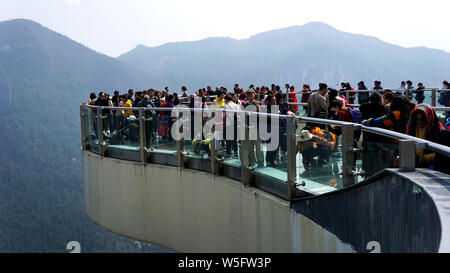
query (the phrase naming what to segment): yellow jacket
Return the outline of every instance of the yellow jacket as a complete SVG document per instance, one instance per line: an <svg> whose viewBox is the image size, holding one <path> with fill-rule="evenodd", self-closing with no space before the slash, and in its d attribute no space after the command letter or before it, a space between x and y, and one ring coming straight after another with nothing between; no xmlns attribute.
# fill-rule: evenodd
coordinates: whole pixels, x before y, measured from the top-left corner
<svg viewBox="0 0 450 273"><path fill-rule="evenodd" d="M127 99L123 106L124 107L132 107L132 103L130 99ZM133 111L131 110L125 110L124 112L124 116L127 117L131 115L133 115Z"/></svg>
<svg viewBox="0 0 450 273"><path fill-rule="evenodd" d="M217 105L220 107L225 107L225 99L220 100L218 97L215 99Z"/></svg>

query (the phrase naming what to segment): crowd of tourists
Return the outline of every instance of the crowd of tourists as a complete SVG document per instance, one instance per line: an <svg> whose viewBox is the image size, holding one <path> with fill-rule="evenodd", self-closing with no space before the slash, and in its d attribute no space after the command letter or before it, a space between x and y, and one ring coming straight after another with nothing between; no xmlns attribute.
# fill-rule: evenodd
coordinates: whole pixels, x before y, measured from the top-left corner
<svg viewBox="0 0 450 273"><path fill-rule="evenodd" d="M252 84L245 90L235 83L233 90L229 90L225 87L218 87L214 90L209 86L190 94L186 86L182 86L179 94L170 92L167 86L161 91L152 89L134 92L131 88L125 95L115 91L112 97L104 92L97 94L91 93L88 105L124 107L123 110L106 108L102 110L102 114L108 117L103 126L106 132L116 132L130 124L140 115L137 109L125 109L132 107L146 107L147 147L151 147L159 137L166 142L171 142L170 129L175 120L169 111L175 107L204 108L216 108L230 110L244 110L253 105L252 111L258 111L262 108L269 113L273 113L273 109L277 109L278 114L291 116L304 115L308 117L344 121L382 128L424 139L448 146L450 146L450 112L446 112L443 119L438 117L433 107L428 104L423 103L425 99L423 83L418 83L416 89L411 81L402 81L398 89L383 89L380 81L375 81L372 89L368 90L364 82L360 80L356 90L348 83L340 83L341 89L334 89L323 83L319 84L317 90L312 90L308 84L303 85L300 94L291 84L285 84L283 89L278 85L256 87ZM311 123L307 123L304 127L299 129L297 151L303 154L303 162L305 169L319 167L330 162L332 156L337 150L337 138L342 134L341 127ZM355 147L362 143L360 149L366 153L366 160L362 162L363 168L368 173L377 168L368 165L378 164L398 165L395 160L398 155L398 140L371 133L356 130L354 135ZM280 143L278 149L266 152L264 158L261 148L261 140L250 143L250 164L277 167L286 160L286 123L283 118L279 124ZM428 168L450 173L449 167L442 155L428 150L416 149L416 167ZM239 157L236 133L236 122L228 122L232 119L236 119L235 115L225 116L223 129L225 133L230 130L236 138L232 140L225 140L218 143L230 157ZM191 132L193 151L197 153L201 152L210 153L211 143L211 136L198 136ZM444 80L442 88L438 92L438 102L443 106L450 106L450 84ZM136 141L139 134L136 128L116 134ZM298 92L303 105L301 112L297 98ZM353 107L356 100L360 107ZM155 108L167 108L166 112Z"/></svg>

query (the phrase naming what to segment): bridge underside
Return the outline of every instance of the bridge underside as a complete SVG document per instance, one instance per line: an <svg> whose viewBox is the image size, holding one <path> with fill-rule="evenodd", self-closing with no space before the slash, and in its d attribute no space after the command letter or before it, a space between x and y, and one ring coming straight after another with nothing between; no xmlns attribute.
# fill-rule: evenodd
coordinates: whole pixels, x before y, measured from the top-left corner
<svg viewBox="0 0 450 273"><path fill-rule="evenodd" d="M441 175L438 180L432 176L434 172L402 173L395 171L383 171L369 180L344 189L317 196L289 202L257 188L243 186L239 181L201 171L154 164L145 164L100 156L83 150L83 172L85 207L88 216L97 224L116 233L138 240L154 243L182 252L367 252L367 244L372 241L380 242L381 252L428 252L449 251L448 243L442 243L449 232L446 221L442 221L446 206L445 200L439 200L440 193L448 195L450 177ZM415 180L414 175L422 177Z"/></svg>

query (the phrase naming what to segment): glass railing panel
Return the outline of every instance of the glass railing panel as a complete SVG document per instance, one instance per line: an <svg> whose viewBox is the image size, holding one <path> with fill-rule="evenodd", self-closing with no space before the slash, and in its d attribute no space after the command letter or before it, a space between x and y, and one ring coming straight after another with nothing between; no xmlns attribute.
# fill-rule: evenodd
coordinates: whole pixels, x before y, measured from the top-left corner
<svg viewBox="0 0 450 273"><path fill-rule="evenodd" d="M368 132L363 132L359 145L361 146L361 150L359 153L359 157L361 161L360 171L361 175L359 175L365 179L386 168L399 168L399 147L398 140Z"/></svg>
<svg viewBox="0 0 450 273"><path fill-rule="evenodd" d="M288 180L287 171L287 116L268 116L263 114L259 114L257 123L249 117L249 134L250 138L249 143L249 167L254 168L255 172L284 182ZM255 130L256 134L256 139L251 135L255 135L251 130Z"/></svg>
<svg viewBox="0 0 450 273"><path fill-rule="evenodd" d="M434 93L430 90L425 90L423 93L423 94L419 91L418 93L414 93L413 96L413 101L417 104L422 102L427 104L432 105L432 93ZM438 95L436 91L436 93L436 105L437 103L437 97Z"/></svg>
<svg viewBox="0 0 450 273"><path fill-rule="evenodd" d="M203 113L200 109L195 111L192 109L184 109L182 117L184 138L183 136L183 151L185 156L189 157L205 159L209 159L211 155L212 143L213 140L212 135L207 135L203 134L203 128L211 115L207 112Z"/></svg>
<svg viewBox="0 0 450 273"><path fill-rule="evenodd" d="M342 144L341 129L338 127L302 121L297 121L296 140L297 138L297 154L296 158L297 174L297 182L300 183L299 189L309 191L320 194L336 190L342 188L343 184L342 179Z"/></svg>
<svg viewBox="0 0 450 273"><path fill-rule="evenodd" d="M172 116L173 109L169 108L168 109L158 110L153 110L147 109L146 112L147 118L150 119L151 132L150 137L147 137L148 149L155 152L167 152L174 153L177 149L176 142L172 134L172 128L177 118Z"/></svg>
<svg viewBox="0 0 450 273"><path fill-rule="evenodd" d="M87 145L91 145L93 144L94 132L94 118L95 114L93 112L94 110L90 108L86 107L85 111L86 117L85 116L86 126L86 143Z"/></svg>
<svg viewBox="0 0 450 273"><path fill-rule="evenodd" d="M107 147L119 149L138 151L140 147L140 137L139 130L140 126L139 121L139 111L116 109L104 109L103 112L103 136L104 142Z"/></svg>
<svg viewBox="0 0 450 273"><path fill-rule="evenodd" d="M86 142L88 146L92 152L98 152L98 128L97 126L98 122L97 118L96 109L94 108L87 108L86 111L86 118L87 122L86 131L87 136L86 137Z"/></svg>
<svg viewBox="0 0 450 273"><path fill-rule="evenodd" d="M233 166L241 166L241 145L240 141L238 137L238 133L244 125L239 122L241 116L245 116L243 112L238 113L236 112L229 111L227 112L222 112L220 118L224 121L218 124L218 128L221 132L220 133L221 137L215 142L215 146L217 150L217 155L221 162Z"/></svg>
<svg viewBox="0 0 450 273"><path fill-rule="evenodd" d="M436 106L439 107L450 107L450 90L437 90L436 93Z"/></svg>

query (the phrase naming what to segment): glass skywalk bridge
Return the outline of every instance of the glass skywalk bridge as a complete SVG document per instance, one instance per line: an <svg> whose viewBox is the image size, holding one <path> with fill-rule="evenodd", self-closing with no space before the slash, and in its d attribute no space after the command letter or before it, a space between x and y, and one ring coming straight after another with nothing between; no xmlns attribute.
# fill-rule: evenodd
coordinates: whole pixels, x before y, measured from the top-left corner
<svg viewBox="0 0 450 273"><path fill-rule="evenodd" d="M138 162L145 164L159 164L208 172L238 180L247 186L253 186L276 195L286 200L290 200L332 192L361 182L385 168L396 168L407 171L415 171L415 150L425 148L446 157L450 157L450 148L442 145L386 130L351 123L302 117L295 117L258 112L242 111L227 111L215 109L165 108L134 108L98 107L82 104L80 108L82 149L107 157ZM323 128L317 132L334 132L335 140L330 142L316 135L312 136L304 131L305 127L312 129ZM126 115L125 110L133 110L133 115Z"/></svg>

